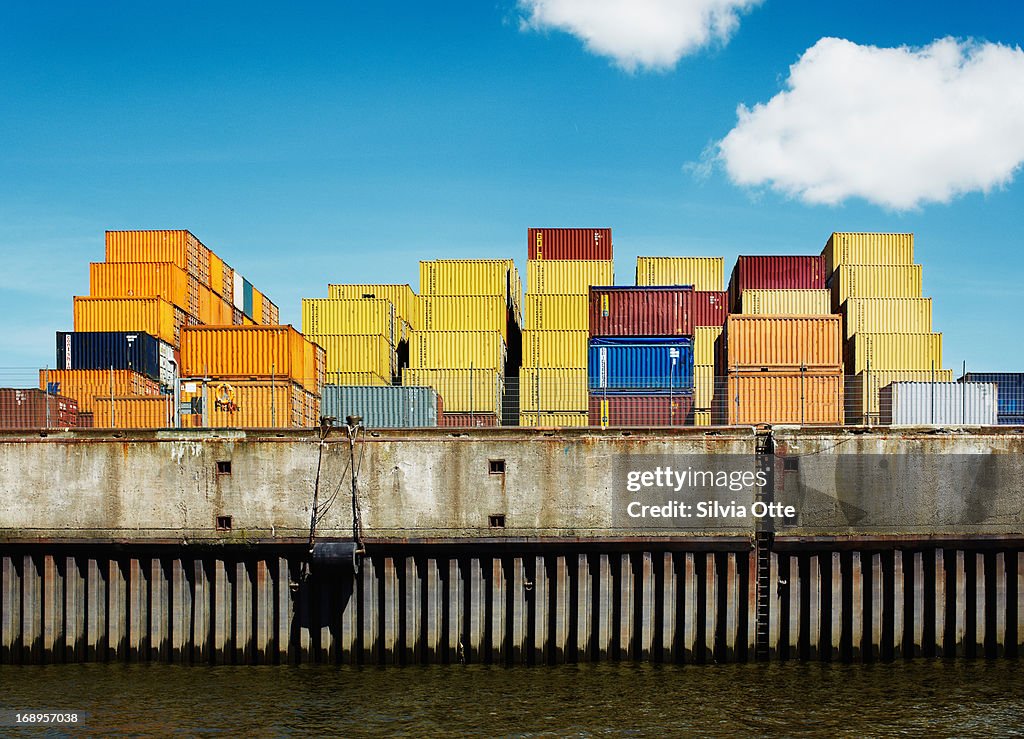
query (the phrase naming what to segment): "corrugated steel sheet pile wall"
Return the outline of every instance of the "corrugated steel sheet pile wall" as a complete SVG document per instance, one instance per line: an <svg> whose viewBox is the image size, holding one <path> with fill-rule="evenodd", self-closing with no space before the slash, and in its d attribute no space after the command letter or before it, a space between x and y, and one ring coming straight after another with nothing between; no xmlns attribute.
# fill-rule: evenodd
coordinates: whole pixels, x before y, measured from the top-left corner
<svg viewBox="0 0 1024 739"><path fill-rule="evenodd" d="M592 285L613 285L614 278L612 230L605 228L529 228L528 234L527 289L525 300L525 321L522 336L522 367L519 373L519 423L524 426L586 426L588 422L587 368L589 292Z"/></svg>
<svg viewBox="0 0 1024 739"><path fill-rule="evenodd" d="M990 383L995 384L997 391L997 423L1001 425L1024 425L1024 373L990 373L968 372L957 381L964 383Z"/></svg>

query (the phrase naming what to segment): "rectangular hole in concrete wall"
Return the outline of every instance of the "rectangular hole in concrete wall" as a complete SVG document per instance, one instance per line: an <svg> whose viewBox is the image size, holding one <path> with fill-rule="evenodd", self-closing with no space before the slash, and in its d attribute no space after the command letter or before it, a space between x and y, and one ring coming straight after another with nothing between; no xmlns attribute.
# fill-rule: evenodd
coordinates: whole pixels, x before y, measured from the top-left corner
<svg viewBox="0 0 1024 739"><path fill-rule="evenodd" d="M488 516L489 528L504 528L506 524L505 523L505 514L492 514Z"/></svg>
<svg viewBox="0 0 1024 739"><path fill-rule="evenodd" d="M216 529L219 531L230 531L232 528L232 516L228 515L218 515L216 518Z"/></svg>
<svg viewBox="0 0 1024 739"><path fill-rule="evenodd" d="M506 468L504 459L493 459L489 461L489 474L505 474Z"/></svg>
<svg viewBox="0 0 1024 739"><path fill-rule="evenodd" d="M232 466L231 461L221 460L216 463L217 474L222 475L230 475L232 472Z"/></svg>

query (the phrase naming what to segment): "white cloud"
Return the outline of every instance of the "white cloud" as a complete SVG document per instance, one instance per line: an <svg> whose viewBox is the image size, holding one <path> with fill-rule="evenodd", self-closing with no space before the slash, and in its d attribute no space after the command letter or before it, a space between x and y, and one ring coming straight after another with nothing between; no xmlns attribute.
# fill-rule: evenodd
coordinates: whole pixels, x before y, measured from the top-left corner
<svg viewBox="0 0 1024 739"><path fill-rule="evenodd" d="M928 202L946 203L959 194L1007 185L1024 160L1024 51L1002 45L941 39L924 48L876 48L834 38L822 38L791 67L785 91L751 109L739 105L737 125L717 144L717 157L735 183L748 186L767 186L810 203L835 204L856 197L899 211Z"/></svg>
<svg viewBox="0 0 1024 739"><path fill-rule="evenodd" d="M610 57L621 67L627 70L671 68L683 57L714 41L726 42L739 25L739 14L759 4L763 0L519 0L519 7L529 14L522 22L522 28L535 30L550 29L565 31L578 37L592 53Z"/></svg>

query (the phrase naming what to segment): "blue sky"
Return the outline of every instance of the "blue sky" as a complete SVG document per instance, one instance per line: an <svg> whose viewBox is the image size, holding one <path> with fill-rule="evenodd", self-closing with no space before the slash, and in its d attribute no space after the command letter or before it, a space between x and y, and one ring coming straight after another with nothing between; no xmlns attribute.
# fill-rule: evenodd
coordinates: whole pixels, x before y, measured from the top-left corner
<svg viewBox="0 0 1024 739"><path fill-rule="evenodd" d="M514 256L524 270L528 226L612 226L618 284L631 283L637 254L722 255L730 266L738 254L818 253L831 231L912 231L948 367L1024 371L1020 323L1024 189L1017 166L1023 157L1005 130L1020 131L1024 78L1017 63L1024 34L1024 7L1011 3L688 0L737 10L731 32L673 53L673 17L658 17L673 2L648 0L652 24L617 23L587 44L588 4L566 0L499 0L495 2L325 4L198 3L4 4L0 16L0 245L7 267L0 275L0 367L40 367L54 362L54 331L71 329L71 295L88 293L88 262L102 260L104 229L188 228L279 304L283 321L299 325L299 298L326 295L327 282L418 281L418 259ZM963 85L937 72L920 100L895 100L923 116L899 118L905 145L868 113L887 108L887 81L920 72L913 52L947 36L976 42L961 53L1002 44L1003 57L974 65ZM738 127L737 106L753 110L792 87L788 107L763 111L728 158L718 144ZM780 140L809 143L802 156L772 164L758 147L782 125ZM790 67L803 59L827 90L790 78ZM629 49L643 55L667 37L667 62L637 63ZM822 202L816 177L832 170ZM890 59L869 47L897 50ZM817 45L827 37L852 42Z"/></svg>

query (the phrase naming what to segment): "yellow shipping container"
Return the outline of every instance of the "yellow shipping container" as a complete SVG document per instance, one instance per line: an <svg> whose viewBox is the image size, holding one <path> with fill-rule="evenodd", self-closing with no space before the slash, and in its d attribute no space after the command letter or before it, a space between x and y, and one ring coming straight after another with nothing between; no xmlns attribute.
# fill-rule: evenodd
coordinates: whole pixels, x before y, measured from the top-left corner
<svg viewBox="0 0 1024 739"><path fill-rule="evenodd" d="M256 325L263 325L263 319L264 315L263 308L263 294L254 287L252 290L252 312L251 316Z"/></svg>
<svg viewBox="0 0 1024 739"><path fill-rule="evenodd" d="M313 397L299 385L288 381L274 382L268 380L255 382L237 381L214 381L206 384L206 395L208 428L265 428L312 427L318 424L319 408L318 397ZM183 404L189 404L195 398L203 397L203 383L189 381L182 383L180 397ZM182 427L203 427L203 414L182 414Z"/></svg>
<svg viewBox="0 0 1024 739"><path fill-rule="evenodd" d="M830 276L839 265L911 265L914 261L914 235L910 233L860 233L836 232L831 235L822 251L826 264L826 276Z"/></svg>
<svg viewBox="0 0 1024 739"><path fill-rule="evenodd" d="M831 292L826 289L746 289L741 294L741 313L746 314L777 315L831 315Z"/></svg>
<svg viewBox="0 0 1024 739"><path fill-rule="evenodd" d="M458 413L497 414L501 412L504 389L503 380L503 373L493 370L477 369L402 369L402 386L427 386L435 388L442 398L443 413Z"/></svg>
<svg viewBox="0 0 1024 739"><path fill-rule="evenodd" d="M150 429L155 428L173 428L173 396L162 395L160 396L133 396L97 397L94 402L94 428Z"/></svg>
<svg viewBox="0 0 1024 739"><path fill-rule="evenodd" d="M205 284L210 285L210 259L211 251L187 230L146 230L142 231L107 231L105 235L105 262L173 262L179 267Z"/></svg>
<svg viewBox="0 0 1024 739"><path fill-rule="evenodd" d="M319 335L384 335L393 346L397 345L395 309L391 301L384 299L335 299L303 298L301 302L303 333Z"/></svg>
<svg viewBox="0 0 1024 739"><path fill-rule="evenodd" d="M612 261L598 260L546 260L542 261L530 260L527 264L527 288L529 294L588 295L590 286L609 286L614 284L614 270Z"/></svg>
<svg viewBox="0 0 1024 739"><path fill-rule="evenodd" d="M694 383L695 407L704 408L709 408L711 407L715 389L715 365L699 364L694 366Z"/></svg>
<svg viewBox="0 0 1024 739"><path fill-rule="evenodd" d="M527 294L524 298L524 330L589 330L588 295L543 295Z"/></svg>
<svg viewBox="0 0 1024 739"><path fill-rule="evenodd" d="M650 257L638 256L635 281L637 286L688 285L699 291L722 291L724 283L724 257Z"/></svg>
<svg viewBox="0 0 1024 739"><path fill-rule="evenodd" d="M326 373L366 373L388 379L397 373L397 359L394 349L387 338L383 336L353 336L308 334L306 338L310 341L323 347L326 352Z"/></svg>
<svg viewBox="0 0 1024 739"><path fill-rule="evenodd" d="M420 262L420 296L447 295L502 295L511 307L516 323L521 324L521 303L522 289L521 278L512 259L491 260L487 259L444 259Z"/></svg>
<svg viewBox="0 0 1024 739"><path fill-rule="evenodd" d="M728 378L725 408L714 407L716 414L727 415L728 425L786 424L807 425L841 425L843 421L843 402L844 378L842 374L813 374L786 372L782 373L749 373L731 374Z"/></svg>
<svg viewBox="0 0 1024 739"><path fill-rule="evenodd" d="M846 339L857 333L928 333L932 331L932 298L849 298L843 306Z"/></svg>
<svg viewBox="0 0 1024 739"><path fill-rule="evenodd" d="M519 418L519 427L545 428L586 427L590 424L588 412L537 413L531 413L521 412Z"/></svg>
<svg viewBox="0 0 1024 739"><path fill-rule="evenodd" d="M519 384L520 410L524 412L581 412L586 414L588 406L587 369L529 368L520 369Z"/></svg>
<svg viewBox="0 0 1024 739"><path fill-rule="evenodd" d="M846 377L846 423L855 425L876 424L880 423L880 390L891 383L903 381L949 383L953 381L953 371L948 369L937 369L934 373L929 370L879 370L865 371Z"/></svg>
<svg viewBox="0 0 1024 739"><path fill-rule="evenodd" d="M500 333L493 331L417 331L411 335L409 343L409 366L414 369L433 368L465 369L476 368L504 371L506 359L506 344Z"/></svg>
<svg viewBox="0 0 1024 739"><path fill-rule="evenodd" d="M585 330L523 330L522 335L522 349L523 367L534 368L586 368L589 331Z"/></svg>
<svg viewBox="0 0 1024 739"><path fill-rule="evenodd" d="M830 288L832 292L832 308L837 313L842 304L849 298L874 298L883 297L918 298L922 297L922 265L847 265L838 267L830 279Z"/></svg>
<svg viewBox="0 0 1024 739"><path fill-rule="evenodd" d="M177 347L180 339L179 334L182 325L186 323L186 314L171 303L161 298L98 298L75 296L73 300L73 325L75 331L138 331L148 333Z"/></svg>
<svg viewBox="0 0 1024 739"><path fill-rule="evenodd" d="M722 333L723 327L719 326L715 327L711 327L699 326L694 328L694 363L697 365L714 365L716 361L715 345Z"/></svg>
<svg viewBox="0 0 1024 739"><path fill-rule="evenodd" d="M172 263L107 263L90 263L90 297L123 298L129 297L146 298L159 297L196 316L198 298L198 281L188 276L183 270Z"/></svg>
<svg viewBox="0 0 1024 739"><path fill-rule="evenodd" d="M77 400L79 411L95 412L95 397L147 396L160 394L160 387L158 382L131 370L49 370L39 370L39 388L46 391L48 382L57 394Z"/></svg>
<svg viewBox="0 0 1024 739"><path fill-rule="evenodd" d="M390 300L395 308L396 318L406 322L414 329L418 329L419 307L419 298L408 284L328 284L328 297L334 299L358 299L373 298Z"/></svg>
<svg viewBox="0 0 1024 739"><path fill-rule="evenodd" d="M712 411L709 409L695 409L693 413L694 419L694 426L699 427L710 427L712 424Z"/></svg>
<svg viewBox="0 0 1024 739"><path fill-rule="evenodd" d="M857 333L846 344L846 373L855 374L870 368L872 371L885 370L929 370L942 368L942 333Z"/></svg>
<svg viewBox="0 0 1024 739"><path fill-rule="evenodd" d="M392 384L390 377L385 378L375 374L366 372L327 372L325 375L325 384L336 385L375 386L388 386Z"/></svg>
<svg viewBox="0 0 1024 739"><path fill-rule="evenodd" d="M224 277L225 265L222 259L212 252L210 254L210 275L208 287L218 294L222 293L224 286Z"/></svg>
<svg viewBox="0 0 1024 739"><path fill-rule="evenodd" d="M505 299L499 296L428 296L420 299L420 318L418 323L420 331L497 331L507 342L508 332L508 308Z"/></svg>

